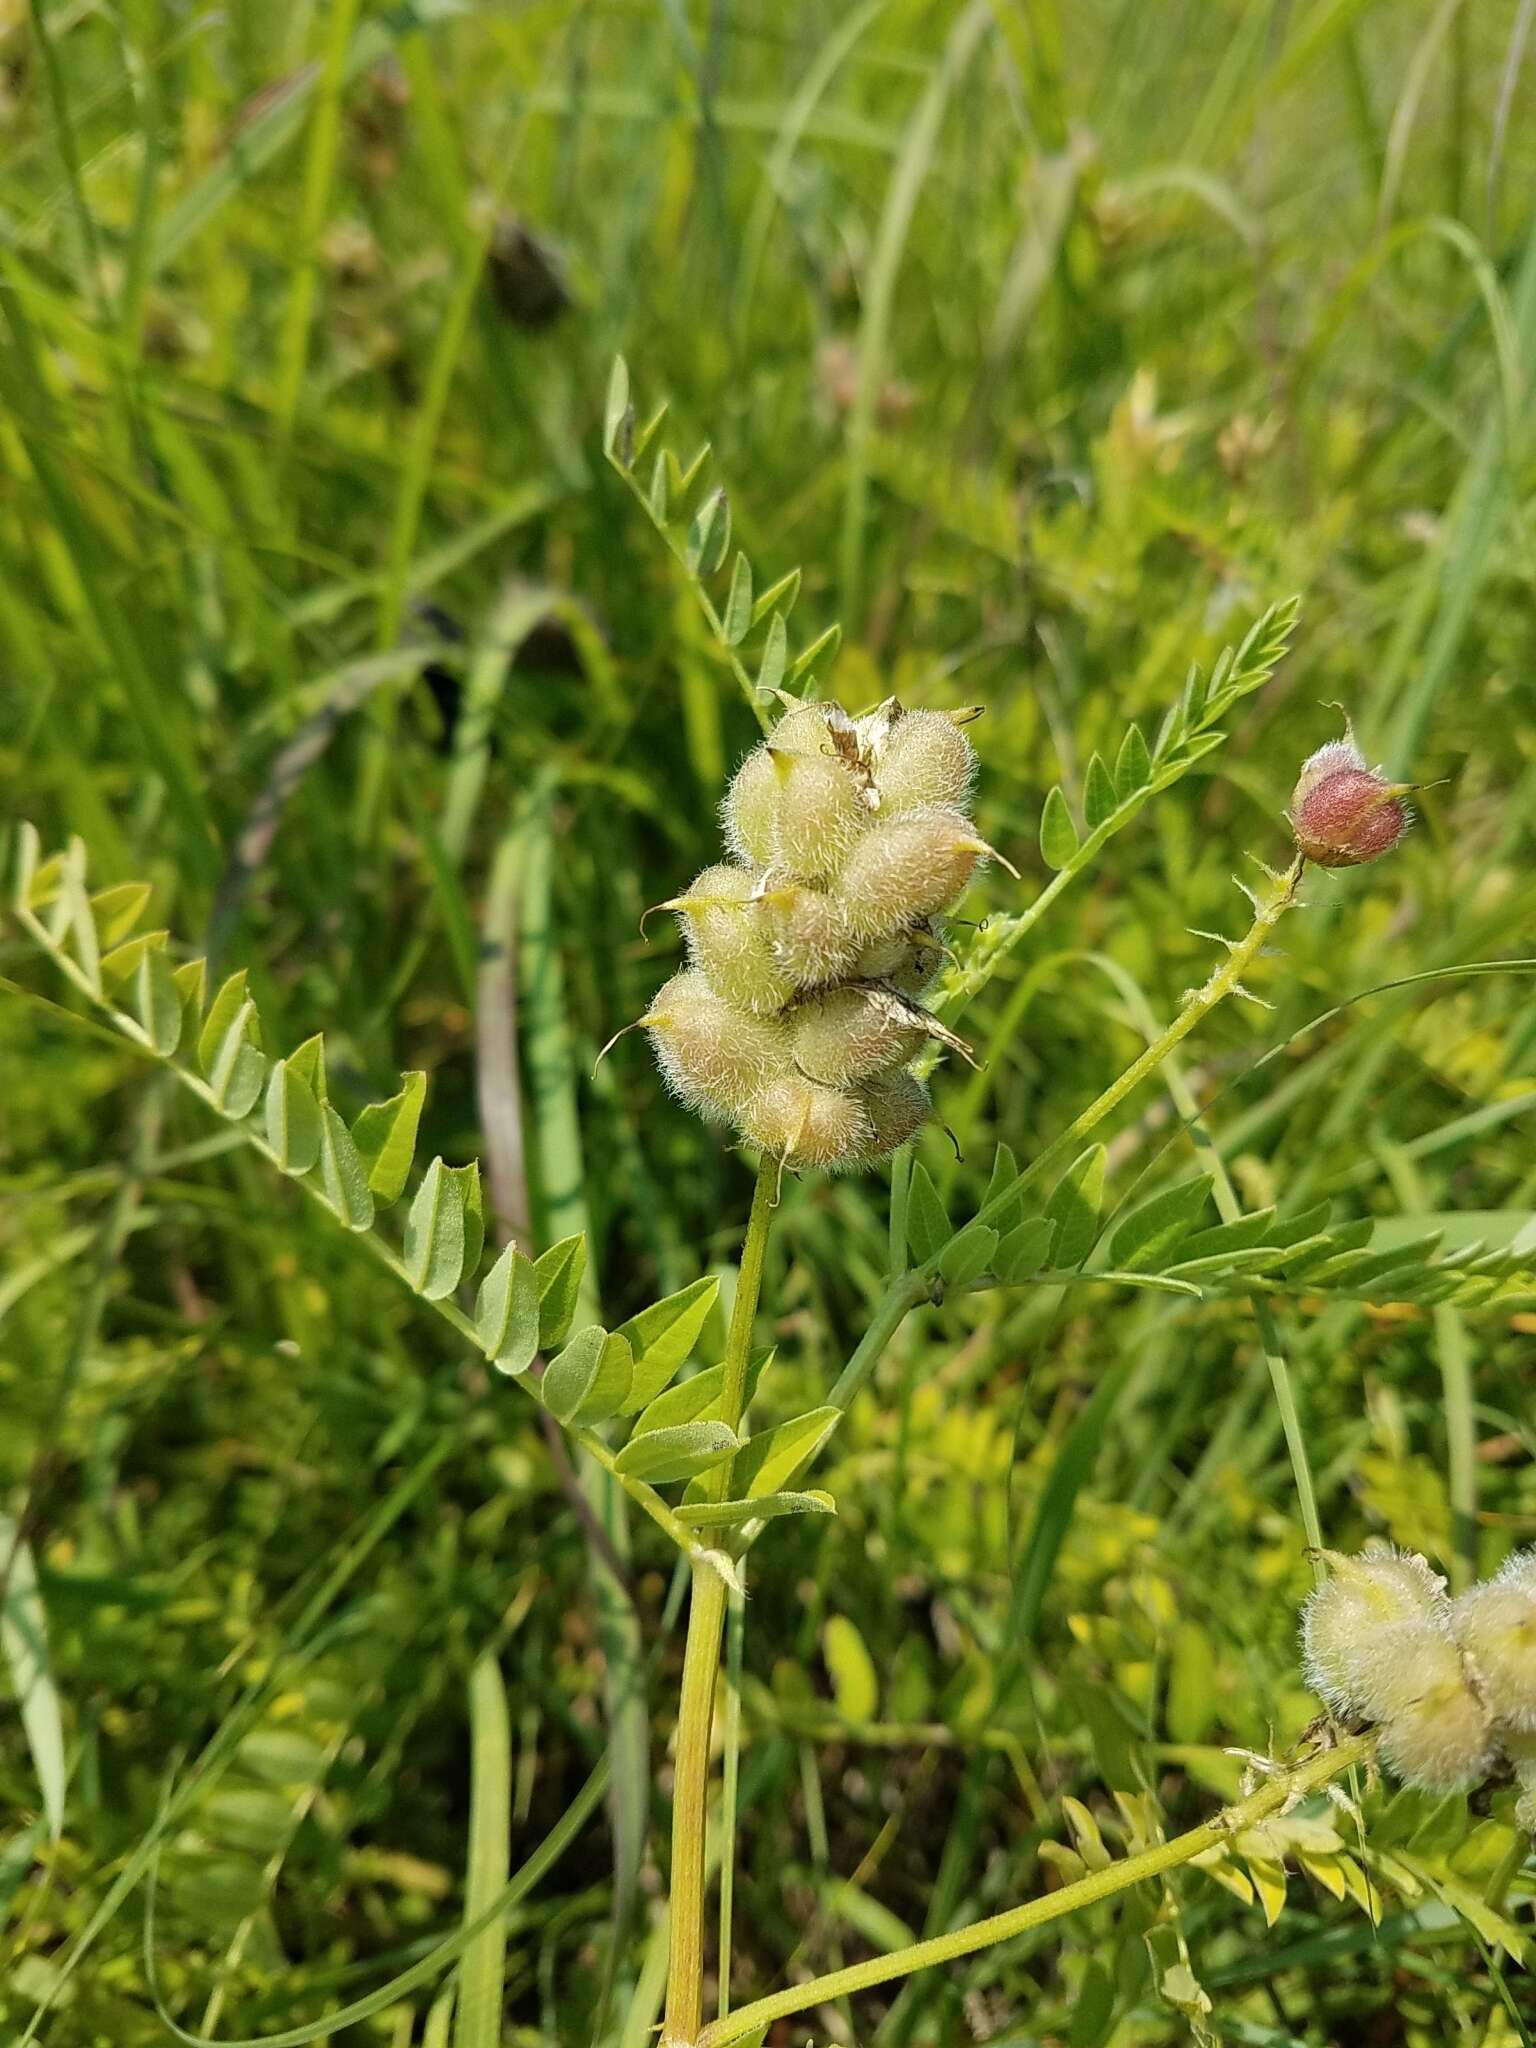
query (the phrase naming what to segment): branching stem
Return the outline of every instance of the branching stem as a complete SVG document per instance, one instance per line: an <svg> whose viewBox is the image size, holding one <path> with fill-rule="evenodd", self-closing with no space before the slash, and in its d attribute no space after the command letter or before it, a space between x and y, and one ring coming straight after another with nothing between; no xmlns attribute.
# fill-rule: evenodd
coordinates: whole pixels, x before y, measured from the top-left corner
<svg viewBox="0 0 1536 2048"><path fill-rule="evenodd" d="M663 2048L686 2048L698 2038L703 2018L704 1939L708 1802L713 1718L728 1590L726 1580L711 1560L695 1559L677 1729L673 1799L672 1860L669 1906L670 1947ZM726 1344L720 1420L737 1429L743 1412L752 1338L779 1171L778 1161L765 1155L759 1167ZM706 1474L702 1483L713 1501L729 1499L731 1465L729 1461Z"/></svg>
<svg viewBox="0 0 1536 2048"><path fill-rule="evenodd" d="M1375 1737L1357 1734L1267 1779L1257 1790L1175 1840L1115 1861L1068 1886L966 1927L813 1979L751 2003L704 2029L695 2048L722 2048L760 2034L781 2019L979 1951L1057 1920L1183 1865L1295 1803L1369 1757Z"/></svg>

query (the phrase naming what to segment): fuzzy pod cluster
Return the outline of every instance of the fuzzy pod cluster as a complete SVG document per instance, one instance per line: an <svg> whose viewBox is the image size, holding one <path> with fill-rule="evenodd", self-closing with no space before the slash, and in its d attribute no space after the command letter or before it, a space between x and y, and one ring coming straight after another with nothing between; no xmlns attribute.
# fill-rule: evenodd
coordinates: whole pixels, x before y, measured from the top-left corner
<svg viewBox="0 0 1536 2048"><path fill-rule="evenodd" d="M1513 1766L1523 1788L1518 1818L1536 1831L1536 1548L1515 1554L1497 1575L1450 1599L1444 1581L1421 1556L1381 1546L1352 1557L1327 1552L1332 1576L1308 1599L1301 1632L1309 1683L1338 1715L1378 1726L1381 1760L1405 1783L1444 1793L1477 1783L1503 1760Z"/></svg>
<svg viewBox="0 0 1536 2048"><path fill-rule="evenodd" d="M857 719L833 704L790 701L767 737L741 764L723 804L729 859L698 874L683 895L661 906L677 914L689 964L662 987L642 1019L667 1082L694 1111L732 1126L754 1147L794 1168L856 1169L882 1159L915 1134L929 1114L929 1099L909 1064L930 1039L967 1051L920 1002L944 956L943 921L991 850L977 835L968 813L976 759L962 726L973 714L906 708L892 698Z"/></svg>

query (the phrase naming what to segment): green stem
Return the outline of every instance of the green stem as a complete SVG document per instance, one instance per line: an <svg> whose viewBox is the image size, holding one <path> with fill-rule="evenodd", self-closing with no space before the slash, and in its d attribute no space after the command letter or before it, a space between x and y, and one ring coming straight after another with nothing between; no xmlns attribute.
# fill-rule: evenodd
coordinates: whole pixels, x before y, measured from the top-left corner
<svg viewBox="0 0 1536 2048"><path fill-rule="evenodd" d="M1078 1911L1192 1861L1209 1849L1219 1847L1363 1761L1374 1747L1374 1734L1356 1735L1267 1780L1259 1789L1179 1838L1110 1864L1061 1889L963 1928L822 1976L751 2003L703 2030L695 2048L722 2048L760 2034L778 2020L987 1948Z"/></svg>
<svg viewBox="0 0 1536 2048"><path fill-rule="evenodd" d="M670 1947L663 2048L686 2048L698 2038L703 2018L703 1993L707 1815L713 1718L728 1588L714 1560L696 1556L679 1707L674 1771L672 1857L669 1905ZM725 1350L720 1418L735 1430L743 1412L753 1332L780 1164L766 1155L759 1166ZM707 1499L729 1499L731 1460L703 1477ZM729 1971L729 1957L721 1955L721 1976Z"/></svg>
<svg viewBox="0 0 1536 2048"><path fill-rule="evenodd" d="M1303 1528L1316 1571L1321 1573L1322 1536L1310 1463L1287 1360L1276 1321L1265 1296L1255 1288L1250 1298L1291 1463ZM1218 1148L1205 1123L1194 1096L1177 1060L1170 1059L1166 1078L1171 1097L1211 1171L1215 1203L1224 1223L1234 1223L1244 1212Z"/></svg>
<svg viewBox="0 0 1536 2048"><path fill-rule="evenodd" d="M1018 1194L1070 1154L1075 1146L1165 1061L1168 1056L1211 1011L1232 994L1246 994L1241 977L1260 954L1283 914L1293 906L1304 868L1304 857L1298 852L1289 869L1275 878L1270 894L1256 900L1256 915L1248 933L1240 941L1230 942L1227 957L1201 988L1193 993L1172 1023L1021 1174L978 1213L977 1222L990 1223L1012 1206Z"/></svg>

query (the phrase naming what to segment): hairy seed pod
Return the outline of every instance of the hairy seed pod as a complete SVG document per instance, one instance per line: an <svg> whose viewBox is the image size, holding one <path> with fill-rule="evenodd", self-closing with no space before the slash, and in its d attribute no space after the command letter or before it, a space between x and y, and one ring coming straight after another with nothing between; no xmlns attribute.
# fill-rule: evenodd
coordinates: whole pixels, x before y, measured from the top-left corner
<svg viewBox="0 0 1536 2048"><path fill-rule="evenodd" d="M695 1111L717 1120L732 1120L789 1065L790 1051L787 1029L780 1022L744 1014L717 995L700 972L690 969L673 976L658 993L641 1022L647 1030L663 1074L677 1095Z"/></svg>
<svg viewBox="0 0 1536 2048"><path fill-rule="evenodd" d="M855 966L860 944L851 929L846 911L840 899L810 885L790 883L766 890L755 906L776 960L797 990L818 987L846 974Z"/></svg>
<svg viewBox="0 0 1536 2048"><path fill-rule="evenodd" d="M722 805L722 823L728 846L737 859L748 866L768 867L775 857L779 783L767 745L755 748L739 766Z"/></svg>
<svg viewBox="0 0 1536 2048"><path fill-rule="evenodd" d="M1492 1581L1471 1587L1452 1604L1452 1630L1463 1654L1475 1675L1488 1708L1496 1722L1510 1729L1536 1734L1536 1550L1517 1554Z"/></svg>
<svg viewBox="0 0 1536 2048"><path fill-rule="evenodd" d="M1505 1737L1503 1747L1513 1770L1519 1795L1515 1811L1516 1824L1536 1836L1536 1736L1513 1733Z"/></svg>
<svg viewBox="0 0 1536 2048"><path fill-rule="evenodd" d="M772 1081L748 1104L741 1118L741 1128L748 1141L791 1167L817 1167L834 1169L858 1163L866 1157L871 1135L868 1112L854 1096L793 1074Z"/></svg>
<svg viewBox="0 0 1536 2048"><path fill-rule="evenodd" d="M1379 858L1397 845L1411 822L1411 813L1403 799L1411 785L1390 783L1368 767L1350 731L1344 739L1328 743L1306 760L1292 796L1290 812L1300 852L1318 865L1329 868L1359 865Z"/></svg>
<svg viewBox="0 0 1536 2048"><path fill-rule="evenodd" d="M685 895L664 905L677 913L692 964L702 972L715 993L745 1011L765 1016L781 1009L794 993L794 983L776 958L751 899L755 878L745 869L723 864L702 871Z"/></svg>
<svg viewBox="0 0 1536 2048"><path fill-rule="evenodd" d="M1485 1777L1498 1753L1487 1711L1470 1683L1454 1642L1428 1623L1412 1622L1393 1624L1375 1639L1380 1660L1382 1708L1372 1717L1380 1720L1379 1751L1384 1764L1403 1782L1433 1792L1450 1792Z"/></svg>
<svg viewBox="0 0 1536 2048"><path fill-rule="evenodd" d="M847 1087L894 1066L903 1066L914 1057L928 1037L926 1012L878 984L847 983L802 999L788 1014L794 1058L803 1074L832 1086Z"/></svg>
<svg viewBox="0 0 1536 2048"><path fill-rule="evenodd" d="M930 1116L931 1106L925 1089L911 1072L897 1068L877 1076L861 1085L857 1094L869 1120L870 1136L861 1163L873 1163L888 1156L916 1135Z"/></svg>
<svg viewBox="0 0 1536 2048"><path fill-rule="evenodd" d="M840 755L846 759L857 758L858 746L854 723L839 705L830 702L792 703L769 734L769 744L778 751L817 755Z"/></svg>
<svg viewBox="0 0 1536 2048"><path fill-rule="evenodd" d="M1443 1581L1420 1555L1379 1548L1352 1557L1326 1551L1333 1575L1309 1597L1302 1614L1302 1639L1308 1683L1335 1712L1374 1718L1380 1710L1383 1669L1379 1646L1384 1630L1417 1624L1446 1637L1448 1608Z"/></svg>
<svg viewBox="0 0 1536 2048"><path fill-rule="evenodd" d="M963 809L968 805L975 772L975 754L964 732L945 714L931 709L906 710L892 722L879 752L875 769L881 816L937 805Z"/></svg>
<svg viewBox="0 0 1536 2048"><path fill-rule="evenodd" d="M832 755L782 752L770 742L769 753L778 781L774 867L778 873L805 883L830 883L836 879L853 849L871 825L871 814L863 801L859 785L846 766Z"/></svg>
<svg viewBox="0 0 1536 2048"><path fill-rule="evenodd" d="M892 937L875 941L861 949L853 971L862 979L886 981L908 997L919 997L937 974L945 952L935 920L929 920Z"/></svg>
<svg viewBox="0 0 1536 2048"><path fill-rule="evenodd" d="M838 888L855 929L867 941L890 937L953 906L967 886L981 858L991 852L962 812L944 807L930 807L879 820L854 848L844 868Z"/></svg>

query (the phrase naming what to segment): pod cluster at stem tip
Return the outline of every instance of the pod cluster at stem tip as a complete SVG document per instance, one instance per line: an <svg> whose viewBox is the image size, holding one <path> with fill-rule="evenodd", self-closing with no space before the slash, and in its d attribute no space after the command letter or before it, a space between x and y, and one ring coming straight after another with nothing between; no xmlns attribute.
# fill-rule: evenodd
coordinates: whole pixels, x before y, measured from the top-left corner
<svg viewBox="0 0 1536 2048"><path fill-rule="evenodd" d="M659 906L678 917L689 964L662 987L641 1019L667 1083L696 1113L734 1127L753 1148L791 1168L857 1169L879 1161L916 1133L930 1114L927 1092L909 1066L925 1045L937 1041L969 1059L969 1050L920 1000L946 955L943 922L986 859L1002 859L979 837L968 813L976 759L963 727L979 712L905 708L894 697L856 718L836 704L782 697L783 713L735 774L721 809L730 859L703 870L682 894Z"/></svg>
<svg viewBox="0 0 1536 2048"><path fill-rule="evenodd" d="M1352 1557L1325 1551L1332 1575L1309 1597L1303 1613L1302 1636L1308 1682L1334 1712L1352 1721L1377 1725L1382 1762L1402 1781L1439 1794L1469 1787L1506 1762L1521 1786L1516 1819L1536 1834L1536 1547L1514 1554L1496 1575L1449 1599L1445 1581L1421 1556L1380 1545Z"/></svg>

